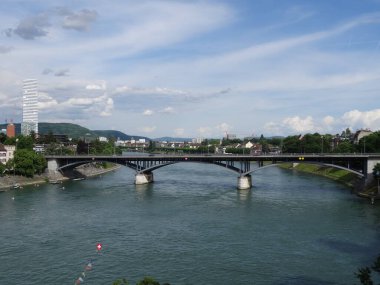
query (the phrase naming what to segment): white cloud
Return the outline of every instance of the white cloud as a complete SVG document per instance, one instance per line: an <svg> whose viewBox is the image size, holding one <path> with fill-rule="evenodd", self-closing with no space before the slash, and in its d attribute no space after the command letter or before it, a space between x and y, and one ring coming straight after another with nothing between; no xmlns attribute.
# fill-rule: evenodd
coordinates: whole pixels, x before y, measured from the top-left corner
<svg viewBox="0 0 380 285"><path fill-rule="evenodd" d="M368 128L372 129L373 130L379 130L380 128L380 109L373 109L375 110L365 111L363 112L358 110L354 110L347 112L342 116L342 120L344 124L348 125L351 129Z"/></svg>
<svg viewBox="0 0 380 285"><path fill-rule="evenodd" d="M93 10L84 9L76 13L72 12L68 15L64 17L62 27L66 29L73 29L79 31L83 31L88 30L89 26L93 22L97 19L98 13L94 10Z"/></svg>
<svg viewBox="0 0 380 285"><path fill-rule="evenodd" d="M150 116L154 114L154 111L150 110L151 109L146 109L145 111L144 109L143 115L146 116Z"/></svg>
<svg viewBox="0 0 380 285"><path fill-rule="evenodd" d="M68 106L88 106L93 104L94 102L95 104L96 99L90 98L71 98L61 104Z"/></svg>
<svg viewBox="0 0 380 285"><path fill-rule="evenodd" d="M113 100L112 98L108 98L106 102L106 105L104 109L100 114L102 117L109 116L113 115L112 114L111 111L113 110L114 104Z"/></svg>
<svg viewBox="0 0 380 285"><path fill-rule="evenodd" d="M313 118L311 116L307 116L307 117L303 119L298 116L293 117L286 118L282 121L283 125L289 129L297 132L302 133L312 132L316 130L317 128L314 124Z"/></svg>
<svg viewBox="0 0 380 285"><path fill-rule="evenodd" d="M129 94L153 95L184 95L188 94L184 91L175 89L158 87L151 88L137 87L121 86L116 88L113 94L117 95L124 94L128 95Z"/></svg>
<svg viewBox="0 0 380 285"><path fill-rule="evenodd" d="M269 122L264 125L264 130L270 134L274 134L278 135L283 134L283 130L284 131L281 125L281 124L273 122Z"/></svg>
<svg viewBox="0 0 380 285"><path fill-rule="evenodd" d="M38 97L38 108L41 112L41 110L54 108L58 106L58 101L53 98L46 93L43 92L39 92Z"/></svg>
<svg viewBox="0 0 380 285"><path fill-rule="evenodd" d="M202 137L209 136L211 135L212 131L213 130L209 127L199 127L197 130L197 131Z"/></svg>
<svg viewBox="0 0 380 285"><path fill-rule="evenodd" d="M218 131L223 132L223 134L227 132L227 133L231 130L231 126L230 126L226 123L222 123L218 125L217 124L216 128Z"/></svg>
<svg viewBox="0 0 380 285"><path fill-rule="evenodd" d="M174 131L174 135L177 136L183 136L185 132L184 128L176 128Z"/></svg>
<svg viewBox="0 0 380 285"><path fill-rule="evenodd" d="M315 132L328 133L339 133L348 127L352 130L363 129L369 128L374 131L380 130L380 109L373 109L375 110L365 111L354 110L344 113L341 117L335 118L329 115L326 116L320 120L314 120L313 117L309 116L302 118L298 116L290 117L284 119L280 122L270 122L264 125L264 129L271 134L286 135L297 133L311 133Z"/></svg>
<svg viewBox="0 0 380 285"><path fill-rule="evenodd" d="M170 107L167 107L160 111L160 113L169 114L174 114L175 112L173 108L169 106Z"/></svg>
<svg viewBox="0 0 380 285"><path fill-rule="evenodd" d="M156 130L156 126L147 126L143 127L139 130L146 133L151 133Z"/></svg>
<svg viewBox="0 0 380 285"><path fill-rule="evenodd" d="M86 85L85 89L88 90L106 90L106 84L104 80L101 84L90 84Z"/></svg>
<svg viewBox="0 0 380 285"><path fill-rule="evenodd" d="M335 121L334 117L333 117L329 115L323 118L323 122L324 124L329 126L335 123Z"/></svg>

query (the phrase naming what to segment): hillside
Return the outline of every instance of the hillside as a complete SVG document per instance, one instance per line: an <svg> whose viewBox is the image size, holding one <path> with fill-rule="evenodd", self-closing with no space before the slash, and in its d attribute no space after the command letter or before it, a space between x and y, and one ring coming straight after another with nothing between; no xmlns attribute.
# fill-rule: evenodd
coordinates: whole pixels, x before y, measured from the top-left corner
<svg viewBox="0 0 380 285"><path fill-rule="evenodd" d="M72 138L79 138L89 134L91 136L103 136L108 138L112 137L116 139L119 138L122 140L128 140L132 138L137 139L145 138L145 139L149 140L149 138L140 136L136 136L128 135L122 132L114 130L91 130L76 124L68 123L48 123L41 122L39 125L39 134L48 134L50 131L54 134L63 134L67 135ZM21 123L15 123L16 135L21 133ZM0 124L0 129L6 129L6 124Z"/></svg>
<svg viewBox="0 0 380 285"><path fill-rule="evenodd" d="M158 138L155 138L154 141L158 141L163 142L161 141L172 142L191 142L192 140L192 138L187 138L171 137L162 137Z"/></svg>

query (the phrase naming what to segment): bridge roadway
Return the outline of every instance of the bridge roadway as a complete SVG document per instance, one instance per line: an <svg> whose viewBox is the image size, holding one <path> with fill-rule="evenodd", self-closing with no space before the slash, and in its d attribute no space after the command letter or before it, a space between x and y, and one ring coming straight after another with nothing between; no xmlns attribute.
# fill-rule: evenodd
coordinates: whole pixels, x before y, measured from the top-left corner
<svg viewBox="0 0 380 285"><path fill-rule="evenodd" d="M314 163L338 168L347 170L356 174L360 177L366 179L375 164L380 162L380 154L286 154L264 155L234 155L198 154L194 155L190 154L169 155L161 154L138 154L134 155L51 155L45 155L48 162L48 167L50 171L59 171L64 172L80 165L95 162L111 162L126 166L136 171L136 184L143 184L153 182L153 171L159 168L172 164L183 162L192 162L214 164L224 167L238 174L238 189L246 189L252 187L251 174L257 170L266 167L285 162L310 163ZM257 162L257 167L251 170L251 162Z"/></svg>

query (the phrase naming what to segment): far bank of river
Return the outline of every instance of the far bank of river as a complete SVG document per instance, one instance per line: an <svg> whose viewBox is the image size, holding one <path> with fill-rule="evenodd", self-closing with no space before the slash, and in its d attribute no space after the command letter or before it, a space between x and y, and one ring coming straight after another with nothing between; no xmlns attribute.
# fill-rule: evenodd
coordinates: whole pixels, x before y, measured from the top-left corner
<svg viewBox="0 0 380 285"><path fill-rule="evenodd" d="M365 198L369 198L373 203L373 200L379 200L380 198L379 194L377 192L377 185L375 185L373 181L365 185L361 179L353 173L347 171L342 169L338 169L331 167L323 166L314 164L300 163L286 163L279 165L280 168L294 170L321 176L334 180L347 186L352 189L351 191L355 192L359 196Z"/></svg>
<svg viewBox="0 0 380 285"><path fill-rule="evenodd" d="M15 188L14 186L20 187L31 185L38 186L44 183L55 183L67 180L70 178L64 176L60 173L53 175L45 173L41 175L36 175L32 178L16 175L7 175L0 178L0 191L6 191L10 189ZM101 165L86 164L76 168L76 170L83 178L87 178L104 174L115 170L121 167L120 165L109 163L105 167Z"/></svg>
<svg viewBox="0 0 380 285"><path fill-rule="evenodd" d="M313 164L301 163L285 163L278 166L281 168L286 169L290 169L313 174L326 177L336 181L342 183L347 186L354 189L357 185L360 180L355 174L341 169Z"/></svg>

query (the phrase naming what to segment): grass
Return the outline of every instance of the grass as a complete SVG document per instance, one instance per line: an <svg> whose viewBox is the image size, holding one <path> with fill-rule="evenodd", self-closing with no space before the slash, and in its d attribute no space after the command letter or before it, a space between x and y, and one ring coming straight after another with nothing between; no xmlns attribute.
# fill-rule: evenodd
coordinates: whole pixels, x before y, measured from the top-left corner
<svg viewBox="0 0 380 285"><path fill-rule="evenodd" d="M281 168L288 169L292 169L303 172L323 176L342 183L350 187L354 187L355 184L358 179L357 175L348 171L320 165L303 163L299 163L293 166L293 163L285 163L280 165Z"/></svg>

